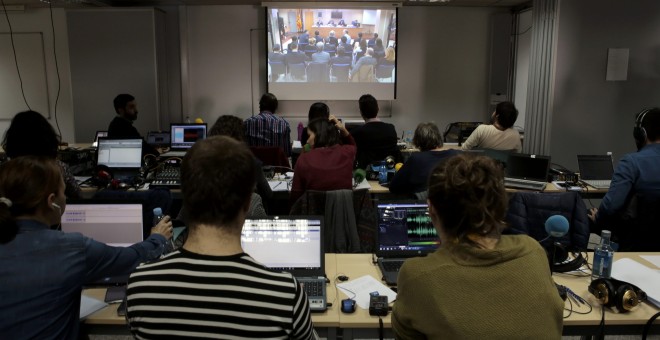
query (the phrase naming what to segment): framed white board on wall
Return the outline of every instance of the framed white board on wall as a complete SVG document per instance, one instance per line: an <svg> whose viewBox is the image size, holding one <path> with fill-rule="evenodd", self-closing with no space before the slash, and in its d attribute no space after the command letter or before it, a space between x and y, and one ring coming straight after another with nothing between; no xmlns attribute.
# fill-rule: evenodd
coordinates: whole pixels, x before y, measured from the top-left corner
<svg viewBox="0 0 660 340"><path fill-rule="evenodd" d="M14 32L13 37L16 53L16 60L14 56L10 33L0 33L0 120L10 120L16 113L28 110L21 92L21 79L27 101L31 109L40 113L49 118L50 110L47 73L44 50L44 41L42 32ZM20 70L20 80L16 68L16 61Z"/></svg>

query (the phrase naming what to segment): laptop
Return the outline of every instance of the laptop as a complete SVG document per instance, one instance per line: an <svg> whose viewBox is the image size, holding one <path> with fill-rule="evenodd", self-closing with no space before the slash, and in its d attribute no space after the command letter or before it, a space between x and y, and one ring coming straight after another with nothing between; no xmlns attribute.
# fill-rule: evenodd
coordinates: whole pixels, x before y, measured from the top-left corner
<svg viewBox="0 0 660 340"><path fill-rule="evenodd" d="M98 146L98 142L99 138L107 137L108 135L108 131L96 131L94 142L92 143L92 147L95 148Z"/></svg>
<svg viewBox="0 0 660 340"><path fill-rule="evenodd" d="M587 184L598 189L609 189L614 170L613 169L613 164L611 155L577 155L578 164L580 175L580 179Z"/></svg>
<svg viewBox="0 0 660 340"><path fill-rule="evenodd" d="M61 220L61 231L68 233L78 232L85 236L114 247L127 247L143 241L143 206L139 203L126 203L106 202L91 200L81 200L74 203L68 203ZM129 273L122 275L105 277L97 281L84 283L91 286L124 285L128 282Z"/></svg>
<svg viewBox="0 0 660 340"><path fill-rule="evenodd" d="M523 189L528 190L543 191L547 183L550 163L550 156L545 156L516 153L510 153L507 158L504 181L507 188Z"/></svg>
<svg viewBox="0 0 660 340"><path fill-rule="evenodd" d="M396 285L400 267L407 258L424 256L435 251L441 244L435 228L428 213L428 203L421 201L406 201L404 202L381 202L377 205L378 217L377 246L376 250L377 262L383 276L383 280L389 285Z"/></svg>
<svg viewBox="0 0 660 340"><path fill-rule="evenodd" d="M170 129L170 149L168 152L161 154L161 157L183 157L190 148L199 140L205 139L207 135L207 123L202 123L200 124L171 124Z"/></svg>
<svg viewBox="0 0 660 340"><path fill-rule="evenodd" d="M118 179L124 182L131 182L135 177L139 177L142 164L142 139L120 139L100 138L98 143L97 154L97 165L106 165L112 172L113 178Z"/></svg>
<svg viewBox="0 0 660 340"><path fill-rule="evenodd" d="M150 131L147 136L147 143L152 146L157 147L169 146L170 144L170 132L152 131Z"/></svg>
<svg viewBox="0 0 660 340"><path fill-rule="evenodd" d="M246 219L242 230L241 241L244 251L256 260L269 268L281 271L287 271L294 275L306 292L308 297L311 312L324 312L327 308L327 304L324 245L323 234L323 216L274 216L259 219Z"/></svg>

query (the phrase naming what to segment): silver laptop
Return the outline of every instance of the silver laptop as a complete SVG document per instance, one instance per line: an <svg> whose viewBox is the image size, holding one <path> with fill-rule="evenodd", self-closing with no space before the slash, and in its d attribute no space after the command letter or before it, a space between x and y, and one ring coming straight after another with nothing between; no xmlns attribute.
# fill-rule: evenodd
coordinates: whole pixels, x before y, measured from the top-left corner
<svg viewBox="0 0 660 340"><path fill-rule="evenodd" d="M312 312L324 312L327 308L327 304L324 245L323 236L323 216L274 216L266 218L246 220L242 230L241 241L244 251L257 261L272 269L289 272L294 275L306 292Z"/></svg>
<svg viewBox="0 0 660 340"><path fill-rule="evenodd" d="M108 136L108 131L96 131L94 142L92 143L92 147L95 148L98 146L98 142L99 138L103 138Z"/></svg>
<svg viewBox="0 0 660 340"><path fill-rule="evenodd" d="M613 164L611 155L577 155L578 165L580 174L580 178L582 181L595 188L602 189L608 189L610 186L613 173Z"/></svg>
<svg viewBox="0 0 660 340"><path fill-rule="evenodd" d="M143 206L139 203L125 203L103 202L91 200L81 200L74 203L68 203L61 220L61 230L67 233L78 232L87 237L111 246L120 247L127 247L143 241ZM95 281L84 283L88 285L124 285L128 282L129 272L123 275L107 276Z"/></svg>
<svg viewBox="0 0 660 340"><path fill-rule="evenodd" d="M97 165L104 165L111 169L114 178L130 183L135 177L139 177L142 164L142 145L143 141L141 138L135 139L121 139L99 138L97 153Z"/></svg>
<svg viewBox="0 0 660 340"><path fill-rule="evenodd" d="M204 140L207 136L207 126L206 122L201 124L170 124L170 150L167 152L160 155L162 157L183 157L186 153L198 140Z"/></svg>
<svg viewBox="0 0 660 340"><path fill-rule="evenodd" d="M550 157L546 156L515 153L510 153L507 158L504 181L507 188L541 191L545 189L547 182L550 163Z"/></svg>
<svg viewBox="0 0 660 340"><path fill-rule="evenodd" d="M400 202L380 202L377 207L378 211L378 218L377 247L376 252L378 265L383 275L383 281L390 285L396 285L400 267L407 258L425 256L438 248L440 241L435 228L432 224L428 211L428 206L427 202L404 201Z"/></svg>

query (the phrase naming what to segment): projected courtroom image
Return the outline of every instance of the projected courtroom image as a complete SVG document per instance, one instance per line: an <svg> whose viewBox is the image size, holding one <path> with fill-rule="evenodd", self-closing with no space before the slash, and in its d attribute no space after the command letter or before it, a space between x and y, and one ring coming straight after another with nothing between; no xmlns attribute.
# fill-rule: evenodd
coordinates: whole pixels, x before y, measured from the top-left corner
<svg viewBox="0 0 660 340"><path fill-rule="evenodd" d="M268 83L345 83L349 82L364 83L394 83L396 70L396 9L291 9L270 7L268 11Z"/></svg>

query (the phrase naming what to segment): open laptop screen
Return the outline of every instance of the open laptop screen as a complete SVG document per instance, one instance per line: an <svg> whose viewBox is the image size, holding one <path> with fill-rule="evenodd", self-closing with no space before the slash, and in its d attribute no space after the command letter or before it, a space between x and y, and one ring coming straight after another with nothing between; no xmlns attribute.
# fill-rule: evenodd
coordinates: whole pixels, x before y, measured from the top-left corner
<svg viewBox="0 0 660 340"><path fill-rule="evenodd" d="M403 255L414 254L424 254L432 252L439 247L440 241L435 228L432 223L428 210L428 205L422 202L414 203L378 203L378 251L380 254L387 253L391 253Z"/></svg>
<svg viewBox="0 0 660 340"><path fill-rule="evenodd" d="M613 173L612 155L578 155L577 158L581 178L587 180L611 180Z"/></svg>
<svg viewBox="0 0 660 340"><path fill-rule="evenodd" d="M516 178L543 182L547 181L548 172L550 164L550 157L546 156L533 155L516 153L512 153L508 155L506 165L506 177Z"/></svg>
<svg viewBox="0 0 660 340"><path fill-rule="evenodd" d="M197 140L202 140L206 138L207 134L207 124L171 124L171 128L170 139L171 140L170 147L173 149L188 149L192 147Z"/></svg>
<svg viewBox="0 0 660 340"><path fill-rule="evenodd" d="M274 268L291 272L298 270L322 269L324 260L322 237L322 217L316 217L304 218L287 216L282 218L275 217L262 219L246 219L242 230L241 241L244 251L261 263L270 268Z"/></svg>
<svg viewBox="0 0 660 340"><path fill-rule="evenodd" d="M97 164L101 165L105 165L110 168L129 169L138 169L141 167L142 157L142 139L116 139L100 138L99 141L97 151Z"/></svg>
<svg viewBox="0 0 660 340"><path fill-rule="evenodd" d="M127 247L133 244L143 241L143 213L142 204L100 203L78 203L74 204L67 204L66 208L61 220L61 229L65 232L78 232L97 241L105 243L111 246Z"/></svg>

